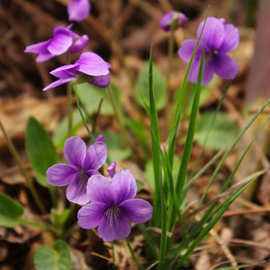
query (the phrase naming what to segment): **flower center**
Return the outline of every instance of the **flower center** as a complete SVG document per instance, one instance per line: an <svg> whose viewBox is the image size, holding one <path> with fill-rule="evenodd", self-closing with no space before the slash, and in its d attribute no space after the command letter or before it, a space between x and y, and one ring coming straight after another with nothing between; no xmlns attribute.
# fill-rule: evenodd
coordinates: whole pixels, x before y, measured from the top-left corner
<svg viewBox="0 0 270 270"><path fill-rule="evenodd" d="M213 59L217 56L218 56L219 52L217 49L207 49L209 50L205 50L205 53L206 61L209 61Z"/></svg>
<svg viewBox="0 0 270 270"><path fill-rule="evenodd" d="M214 56L218 55L219 51L216 49L215 50L214 49L212 53Z"/></svg>
<svg viewBox="0 0 270 270"><path fill-rule="evenodd" d="M85 181L87 181L89 177L89 176L82 168L79 173L80 175L80 180Z"/></svg>
<svg viewBox="0 0 270 270"><path fill-rule="evenodd" d="M109 224L110 225L112 226L115 222L115 220L119 217L120 213L120 210L118 206L113 206L109 208L108 208L105 213L105 215Z"/></svg>

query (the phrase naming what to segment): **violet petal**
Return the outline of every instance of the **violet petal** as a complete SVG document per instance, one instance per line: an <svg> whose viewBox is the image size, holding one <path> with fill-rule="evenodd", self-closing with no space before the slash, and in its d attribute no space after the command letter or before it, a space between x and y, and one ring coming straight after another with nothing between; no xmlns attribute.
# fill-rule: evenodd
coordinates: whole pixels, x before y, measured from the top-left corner
<svg viewBox="0 0 270 270"><path fill-rule="evenodd" d="M216 73L221 77L228 80L233 79L235 78L238 72L238 66L232 58L227 55L223 54L219 54L214 60L214 64L213 65L215 73Z"/></svg>
<svg viewBox="0 0 270 270"><path fill-rule="evenodd" d="M206 19L206 23L205 21L201 22L198 28L197 33L197 38L199 39L201 35L200 45L207 49L219 49L223 42L225 36L225 32L224 25L221 20L214 17L209 17Z"/></svg>
<svg viewBox="0 0 270 270"><path fill-rule="evenodd" d="M106 88L110 83L110 74L107 75L94 77L91 78L90 82L94 85L101 88Z"/></svg>
<svg viewBox="0 0 270 270"><path fill-rule="evenodd" d="M101 223L98 228L98 234L104 241L108 241L121 240L126 238L130 234L131 228L128 218L124 216L121 215L116 218L107 218L105 215Z"/></svg>
<svg viewBox="0 0 270 270"><path fill-rule="evenodd" d="M77 215L78 221L79 226L84 229L92 229L98 226L101 222L103 218L105 210L106 210L106 204L98 202L92 202L84 206L79 210Z"/></svg>
<svg viewBox="0 0 270 270"><path fill-rule="evenodd" d="M76 69L78 66L78 64L72 64L68 65L65 65L55 69L51 71L49 73L58 78L64 79L68 78L75 77L76 73Z"/></svg>
<svg viewBox="0 0 270 270"><path fill-rule="evenodd" d="M112 185L111 189L114 194L114 200L117 205L125 200L134 198L136 196L137 188L136 182L134 177L130 172L129 170L120 170L122 171L116 173L113 177L112 181Z"/></svg>
<svg viewBox="0 0 270 270"><path fill-rule="evenodd" d="M82 179L79 174L78 177L71 182L68 186L66 190L66 196L69 201L80 205L84 205L90 201L89 197L87 194L87 179L86 181L84 177Z"/></svg>
<svg viewBox="0 0 270 270"><path fill-rule="evenodd" d="M224 52L225 53L233 50L238 47L239 43L239 30L231 24L227 24L224 26L225 30L225 37L222 46L221 45L220 51Z"/></svg>
<svg viewBox="0 0 270 270"><path fill-rule="evenodd" d="M70 50L71 53L75 53L79 52L86 47L89 41L89 37L87 35L83 35L83 36L77 38L76 40L71 47Z"/></svg>
<svg viewBox="0 0 270 270"><path fill-rule="evenodd" d="M110 64L105 61L98 55L92 52L84 52L86 53L82 53L79 59L79 60L76 61L77 64L79 64L78 71L90 76L99 76L108 75L109 73Z"/></svg>
<svg viewBox="0 0 270 270"><path fill-rule="evenodd" d="M93 169L97 170L103 166L107 158L107 147L103 139L97 138L94 144L91 145L87 148L86 155L83 166L85 169L86 170L93 170Z"/></svg>
<svg viewBox="0 0 270 270"><path fill-rule="evenodd" d="M44 91L46 91L57 87L67 83L73 80L75 80L75 78L71 77L72 78L60 79L46 86L43 90Z"/></svg>
<svg viewBox="0 0 270 270"><path fill-rule="evenodd" d="M47 48L50 53L54 55L60 55L68 51L68 50L71 46L73 42L73 40L71 36L66 34L61 34L59 33L52 38Z"/></svg>
<svg viewBox="0 0 270 270"><path fill-rule="evenodd" d="M64 156L67 161L71 164L77 166L82 167L86 154L86 145L83 140L79 137L78 136L75 136L68 138L65 143L64 150Z"/></svg>
<svg viewBox="0 0 270 270"><path fill-rule="evenodd" d="M105 177L99 174L98 174L89 178L87 186L87 193L90 201L92 201L101 202L106 204L109 205L113 204L114 200L113 193L112 195L111 181L109 177Z"/></svg>
<svg viewBox="0 0 270 270"><path fill-rule="evenodd" d="M195 50L196 45L196 41L192 39L188 39L183 42L179 50L178 49L178 54L181 59L186 63L191 59L194 48Z"/></svg>
<svg viewBox="0 0 270 270"><path fill-rule="evenodd" d="M83 20L87 17L89 16L90 10L90 4L88 0L69 0L68 4L68 8L69 20L79 22Z"/></svg>
<svg viewBox="0 0 270 270"><path fill-rule="evenodd" d="M47 173L48 183L55 186L63 186L67 185L73 181L76 177L77 172L76 168L70 165L62 163L58 163L48 168Z"/></svg>
<svg viewBox="0 0 270 270"><path fill-rule="evenodd" d="M124 211L125 215L129 218L129 220L135 223L144 223L150 220L152 216L152 212L153 210L151 204L145 200L141 199L128 199L130 200L126 200L119 205L120 209Z"/></svg>

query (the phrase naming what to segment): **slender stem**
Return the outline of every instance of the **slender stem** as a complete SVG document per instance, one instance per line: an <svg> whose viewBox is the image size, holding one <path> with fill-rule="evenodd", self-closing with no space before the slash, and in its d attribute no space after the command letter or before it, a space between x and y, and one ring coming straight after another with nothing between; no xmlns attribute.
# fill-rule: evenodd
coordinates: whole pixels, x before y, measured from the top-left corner
<svg viewBox="0 0 270 270"><path fill-rule="evenodd" d="M20 224L27 226L30 226L34 228L38 228L42 230L50 231L54 233L56 233L56 231L54 227L49 224L45 223L41 221L34 220L30 220L25 218L22 218L19 220Z"/></svg>
<svg viewBox="0 0 270 270"><path fill-rule="evenodd" d="M77 107L79 112L84 125L88 133L89 137L93 136L92 135L92 134L88 126L87 121L88 115L87 117L87 112L85 111L83 106L78 96L76 94L76 99Z"/></svg>
<svg viewBox="0 0 270 270"><path fill-rule="evenodd" d="M63 236L66 237L70 234L73 229L72 222L75 216L78 209L77 205L73 204L71 204L70 207L68 216L64 226L65 232L64 230Z"/></svg>
<svg viewBox="0 0 270 270"><path fill-rule="evenodd" d="M137 269L140 269L138 270L142 269L138 259L131 246L128 240L126 240L126 243L131 256L133 261L134 261L135 265L136 265Z"/></svg>
<svg viewBox="0 0 270 270"><path fill-rule="evenodd" d="M115 98L111 85L110 87L109 85L108 89L108 93L110 101L114 111L115 115L117 118L122 129L126 129L124 127L124 118L122 112L118 106L116 105L118 105Z"/></svg>
<svg viewBox="0 0 270 270"><path fill-rule="evenodd" d="M128 133L125 127L125 122L123 113L116 99L115 98L114 94L110 85L108 88L108 93L109 99L113 108L114 112L115 115L119 123L119 125L120 127L126 143L131 143L132 145L132 141L131 141Z"/></svg>
<svg viewBox="0 0 270 270"><path fill-rule="evenodd" d="M72 94L73 86L72 82L68 84L67 93L67 99L68 115L68 136L69 138L72 134L73 119L73 115L72 100Z"/></svg>
<svg viewBox="0 0 270 270"><path fill-rule="evenodd" d="M97 133L96 132L98 120L99 114L100 116L102 106L104 99L105 98L101 98L101 99L98 105L97 111L93 120L92 129L93 134Z"/></svg>
<svg viewBox="0 0 270 270"><path fill-rule="evenodd" d="M7 144L8 148L16 163L21 173L24 177L34 199L39 209L42 213L46 213L45 207L44 206L41 201L39 196L35 188L31 177L28 173L23 164L23 162L20 157L13 143L9 137L6 131L2 122L0 120L0 128L3 134Z"/></svg>

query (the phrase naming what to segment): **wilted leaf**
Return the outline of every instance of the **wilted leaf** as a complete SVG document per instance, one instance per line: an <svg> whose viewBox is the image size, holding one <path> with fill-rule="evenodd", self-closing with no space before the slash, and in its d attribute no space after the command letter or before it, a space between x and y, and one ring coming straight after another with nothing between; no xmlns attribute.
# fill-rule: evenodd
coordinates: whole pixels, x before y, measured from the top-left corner
<svg viewBox="0 0 270 270"><path fill-rule="evenodd" d="M24 134L26 124L30 116L35 116L49 130L53 130L57 124L59 117L60 112L66 111L66 101L64 97L60 97L54 96L54 98L49 100L37 98L30 97L29 95L20 95L19 97L10 99L6 99L4 98L0 100L0 118L10 138L22 138L22 134ZM5 139L0 131L0 143L1 147L5 145Z"/></svg>

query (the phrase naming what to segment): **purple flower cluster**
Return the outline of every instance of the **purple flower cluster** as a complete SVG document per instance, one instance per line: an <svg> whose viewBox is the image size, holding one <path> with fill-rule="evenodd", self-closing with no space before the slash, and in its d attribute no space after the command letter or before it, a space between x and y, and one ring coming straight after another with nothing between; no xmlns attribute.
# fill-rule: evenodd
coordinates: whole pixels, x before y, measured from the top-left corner
<svg viewBox="0 0 270 270"><path fill-rule="evenodd" d="M63 54L68 52L72 53L79 52L84 48L85 48L88 43L89 39L87 35L81 36L71 30L71 26L67 27L62 26L54 27L53 36L49 40L30 45L26 47L25 52L28 53L32 53L37 54L37 62L43 62L48 60L52 58Z"/></svg>
<svg viewBox="0 0 270 270"><path fill-rule="evenodd" d="M66 140L64 148L64 156L65 162L55 164L47 169L47 175L48 183L55 186L66 187L66 196L68 200L81 206L77 216L79 226L84 229L97 229L97 234L105 241L111 241L125 239L131 233L131 224L144 223L151 219L153 210L151 204L145 200L136 198L137 188L135 179L129 170L118 170L115 161L108 166L106 176L102 175L100 171L105 164L107 157L107 149L104 138L101 134L92 145L87 146L83 140L77 136L71 137ZM195 52L195 56L189 76L190 81L196 82L198 78L200 59L204 57L203 83L208 83L215 73L225 79L233 79L237 74L238 68L235 62L228 54L239 45L239 30L231 24L226 23L224 19L209 17L198 26L196 39L185 40L177 53L185 62L189 62ZM78 59L71 64L64 65L51 71L50 74L57 78L54 82L45 87L44 91L60 86L75 80L79 77L87 77L90 83L99 87L107 87L110 82L110 64L105 61L98 55L93 52L82 52ZM71 30L71 26L65 27L61 26L54 29L52 37L45 41L25 47L25 52L37 54L37 62L43 62L65 53L75 53L80 52L87 46L89 39L87 35L81 36ZM69 0L68 5L69 20L74 21L81 21L89 15L91 6L88 0ZM187 17L180 12L170 11L160 20L160 27L166 31L182 26L187 22Z"/></svg>
<svg viewBox="0 0 270 270"><path fill-rule="evenodd" d="M169 11L161 18L160 23L160 28L167 32L171 31L172 29L174 30L185 25L188 21L188 19L186 15L180 12L174 11Z"/></svg>
<svg viewBox="0 0 270 270"><path fill-rule="evenodd" d="M150 203L142 199L137 199L135 198L137 191L136 181L131 173L127 170L123 170L110 177L105 177L101 175L96 175L91 177L87 186L87 190L90 201L91 202L81 208L78 213L78 222L79 226L85 229L92 229L97 227L98 235L105 241L121 240L125 238L130 234L131 228L131 223L144 223L151 219L152 215L152 207Z"/></svg>
<svg viewBox="0 0 270 270"><path fill-rule="evenodd" d="M90 83L98 87L103 88L108 86L110 82L110 64L105 61L98 55L92 52L83 52L80 56L74 63L61 66L51 71L50 74L57 78L57 80L46 86L43 90L45 91L65 84L75 80L81 75L87 77ZM65 53L77 53L82 51L87 46L89 39L87 35L83 35L81 36L71 30L72 25L67 27L61 26L54 27L53 36L48 40L27 46L25 50L26 53L33 53L37 55L36 62L43 62ZM68 7L69 20L74 21L82 21L89 15L91 7L89 0L69 0Z"/></svg>
<svg viewBox="0 0 270 270"><path fill-rule="evenodd" d="M235 78L238 72L238 67L234 60L227 54L235 49L236 49L239 43L239 32L237 28L231 24L226 23L224 19L220 19L215 17L208 17L205 21L201 22L197 31L197 40L189 39L184 41L178 52L179 56L187 63L191 58L194 50L198 42L198 48L196 52L189 76L190 81L196 82L198 78L199 66L200 60L203 54L205 55L205 62L203 74L203 83L206 84L211 80L214 74L218 74L221 78L229 80Z"/></svg>
<svg viewBox="0 0 270 270"><path fill-rule="evenodd" d="M150 203L142 199L136 199L137 188L135 179L131 173L127 170L116 172L116 164L114 161L108 168L109 177L105 177L99 173L99 169L104 165L107 157L107 150L103 136L98 136L94 144L87 147L80 137L72 137L67 140L64 147L64 156L67 163L59 163L48 168L47 173L48 182L52 185L59 186L67 186L66 193L67 199L82 206L78 213L78 223L81 228L88 229L92 229L97 228L98 235L105 241L111 241L125 239L130 233L132 223L144 223L151 219L152 215L152 207Z"/></svg>
<svg viewBox="0 0 270 270"><path fill-rule="evenodd" d="M66 193L67 199L72 202L82 205L86 204L89 200L86 191L87 184L91 176L97 174L99 169L103 166L107 158L107 149L104 140L103 136L97 137L95 143L87 147L83 140L79 137L70 137L66 142L64 148L64 156L67 163L58 163L50 167L47 171L47 176L49 184L57 186L67 186Z"/></svg>
<svg viewBox="0 0 270 270"><path fill-rule="evenodd" d="M98 55L92 52L86 52L81 54L80 58L73 64L67 65L54 69L49 73L59 79L42 89L45 91L59 86L67 83L71 81L75 80L78 75L85 75L89 77L89 82L99 87L106 87L110 82L110 64L105 61Z"/></svg>

